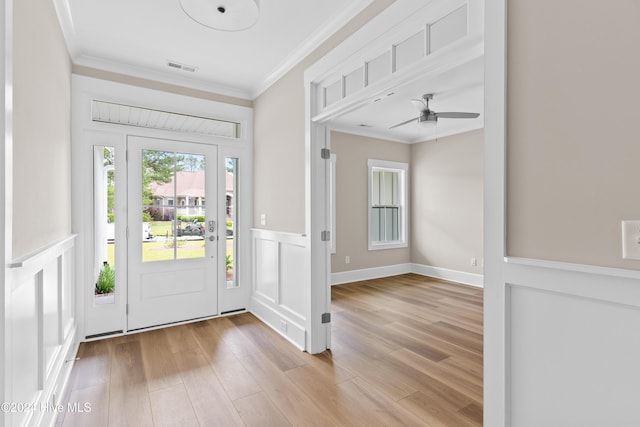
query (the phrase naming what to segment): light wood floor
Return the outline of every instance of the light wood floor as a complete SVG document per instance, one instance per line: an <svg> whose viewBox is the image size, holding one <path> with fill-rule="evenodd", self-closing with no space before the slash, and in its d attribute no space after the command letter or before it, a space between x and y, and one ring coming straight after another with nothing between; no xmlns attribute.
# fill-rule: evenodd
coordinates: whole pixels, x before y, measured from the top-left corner
<svg viewBox="0 0 640 427"><path fill-rule="evenodd" d="M249 313L82 344L73 370L68 400L72 403L91 403L91 412L62 414L59 424L66 426L158 426L173 425L196 426L406 426L482 426L482 321L483 297L481 289L446 283L410 274L384 279L372 280L334 287L332 291L333 311L332 351L313 356L298 350Z"/></svg>

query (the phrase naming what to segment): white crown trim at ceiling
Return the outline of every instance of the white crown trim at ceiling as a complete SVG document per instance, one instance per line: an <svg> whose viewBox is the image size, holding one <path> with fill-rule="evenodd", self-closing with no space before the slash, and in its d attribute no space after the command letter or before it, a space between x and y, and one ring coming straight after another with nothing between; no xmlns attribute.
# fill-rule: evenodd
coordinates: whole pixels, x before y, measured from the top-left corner
<svg viewBox="0 0 640 427"><path fill-rule="evenodd" d="M254 99L256 98L282 77L312 52L319 47L328 39L357 15L370 5L375 0L358 0L352 2L348 8L338 15L334 17L324 26L305 40L296 48L260 83L253 88L252 94Z"/></svg>
<svg viewBox="0 0 640 427"><path fill-rule="evenodd" d="M166 72L148 68L145 68L123 63L85 55L81 55L73 59L73 64L86 67L124 75L153 81L207 92L219 95L228 96L247 100L251 100L251 93L245 89L204 80L193 77L190 72L188 75L182 71L177 71L168 67ZM186 75L179 75L176 73L182 73Z"/></svg>
<svg viewBox="0 0 640 427"><path fill-rule="evenodd" d="M177 76L173 73L134 66L106 59L83 55L74 42L75 32L73 20L70 12L68 0L53 0L58 17L71 58L74 64L161 82L164 83L184 86L190 88L243 99L253 100L265 91L351 20L371 4L375 0L355 0L343 11L334 17L317 31L301 43L276 67L261 82L242 88L202 80L189 76Z"/></svg>

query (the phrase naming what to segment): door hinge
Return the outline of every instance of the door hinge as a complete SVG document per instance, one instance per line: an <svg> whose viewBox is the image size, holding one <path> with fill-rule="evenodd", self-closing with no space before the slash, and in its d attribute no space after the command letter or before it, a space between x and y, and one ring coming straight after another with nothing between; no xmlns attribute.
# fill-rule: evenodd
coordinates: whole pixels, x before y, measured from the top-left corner
<svg viewBox="0 0 640 427"><path fill-rule="evenodd" d="M127 302L126 307L126 315L130 314L129 313L129 305Z"/></svg>
<svg viewBox="0 0 640 427"><path fill-rule="evenodd" d="M321 232L321 241L330 241L331 236L330 235L330 231L326 230L325 230Z"/></svg>
<svg viewBox="0 0 640 427"><path fill-rule="evenodd" d="M321 158L327 160L331 158L331 153L330 149L326 148L322 148L321 151Z"/></svg>
<svg viewBox="0 0 640 427"><path fill-rule="evenodd" d="M331 313L327 312L328 313L323 313L321 317L321 322L322 324L326 324L331 322Z"/></svg>
<svg viewBox="0 0 640 427"><path fill-rule="evenodd" d="M126 230L126 239L129 239L129 228L127 225Z"/></svg>
<svg viewBox="0 0 640 427"><path fill-rule="evenodd" d="M125 161L128 162L128 150L126 150L125 153Z"/></svg>

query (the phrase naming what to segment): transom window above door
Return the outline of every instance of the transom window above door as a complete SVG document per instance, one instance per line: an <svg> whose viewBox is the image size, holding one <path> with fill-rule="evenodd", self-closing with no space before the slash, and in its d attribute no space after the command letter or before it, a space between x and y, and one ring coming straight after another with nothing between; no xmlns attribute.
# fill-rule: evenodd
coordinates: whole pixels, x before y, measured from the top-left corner
<svg viewBox="0 0 640 427"><path fill-rule="evenodd" d="M166 130L180 132L193 133L238 139L240 135L241 127L239 123L197 116L157 110L102 101L93 100L91 104L91 121Z"/></svg>

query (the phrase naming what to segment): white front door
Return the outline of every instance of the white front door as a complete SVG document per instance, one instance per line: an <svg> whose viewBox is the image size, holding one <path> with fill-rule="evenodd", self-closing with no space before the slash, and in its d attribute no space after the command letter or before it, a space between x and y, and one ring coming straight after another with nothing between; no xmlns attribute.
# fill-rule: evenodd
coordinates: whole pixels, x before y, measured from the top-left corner
<svg viewBox="0 0 640 427"><path fill-rule="evenodd" d="M218 314L218 240L219 236L217 198L217 146L143 137L128 136L128 308L127 330L133 330L211 316Z"/></svg>

